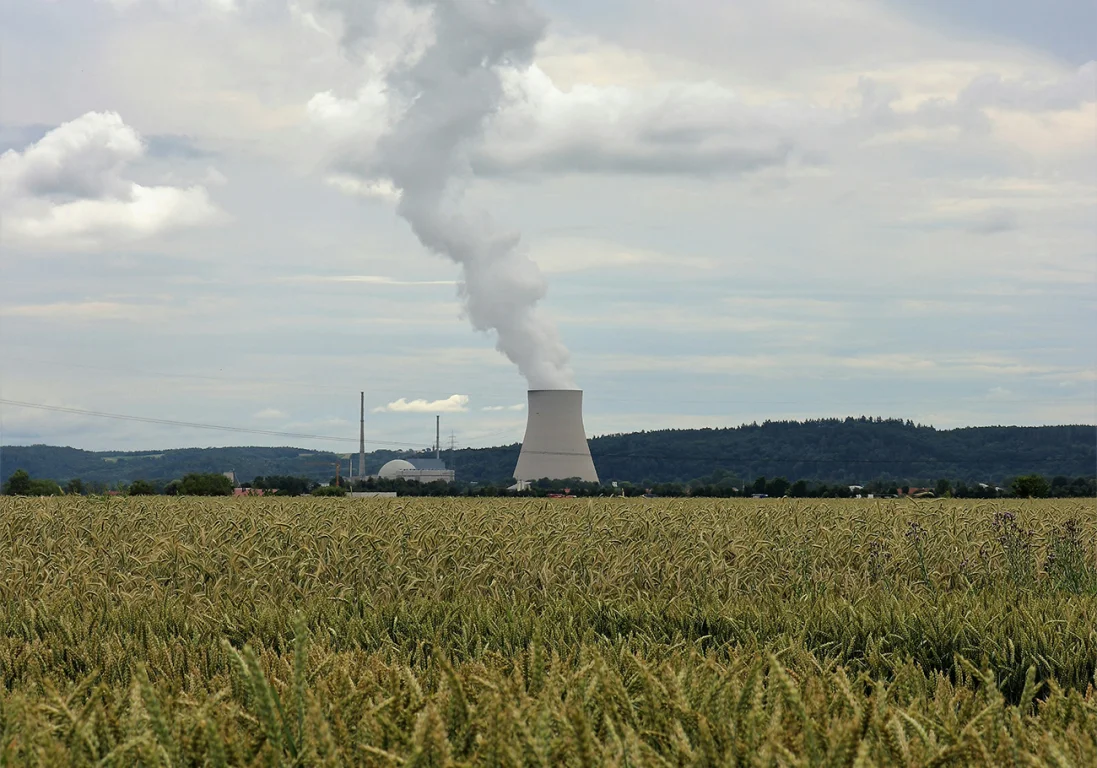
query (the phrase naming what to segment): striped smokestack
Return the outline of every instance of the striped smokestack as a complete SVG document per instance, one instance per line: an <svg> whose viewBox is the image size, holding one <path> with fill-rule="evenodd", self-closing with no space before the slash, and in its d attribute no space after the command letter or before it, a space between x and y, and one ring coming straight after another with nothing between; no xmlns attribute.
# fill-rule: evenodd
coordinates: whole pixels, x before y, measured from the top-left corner
<svg viewBox="0 0 1097 768"><path fill-rule="evenodd" d="M365 479L365 452L364 429L364 391L360 393L360 446L358 468L358 475L360 479Z"/></svg>

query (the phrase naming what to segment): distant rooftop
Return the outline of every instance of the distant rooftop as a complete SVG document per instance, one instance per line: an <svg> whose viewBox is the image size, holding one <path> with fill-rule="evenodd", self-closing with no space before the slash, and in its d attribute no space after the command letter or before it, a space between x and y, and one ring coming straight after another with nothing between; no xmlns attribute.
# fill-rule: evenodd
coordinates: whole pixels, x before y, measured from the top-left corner
<svg viewBox="0 0 1097 768"><path fill-rule="evenodd" d="M434 458L408 458L404 460L413 465L416 470L446 470L445 464L442 460Z"/></svg>

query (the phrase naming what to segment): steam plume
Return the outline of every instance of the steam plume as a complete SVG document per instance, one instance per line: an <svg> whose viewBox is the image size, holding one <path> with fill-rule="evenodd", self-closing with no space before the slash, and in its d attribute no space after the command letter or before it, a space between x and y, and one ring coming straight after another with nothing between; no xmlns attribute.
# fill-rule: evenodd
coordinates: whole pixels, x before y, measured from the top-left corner
<svg viewBox="0 0 1097 768"><path fill-rule="evenodd" d="M548 288L537 266L521 248L519 235L496 231L486 213L470 213L463 201L463 188L472 176L468 155L483 138L485 121L499 108L502 95L501 69L529 67L536 45L544 31L545 21L527 0L406 0L404 7L429 13L430 33L419 53L399 57L388 67L386 95L390 104L407 105L378 140L369 171L374 178L390 180L400 194L397 209L425 247L454 261L463 267L460 291L469 320L478 331L496 331L497 348L516 364L532 389L564 389L574 387L568 353L552 323L536 308ZM362 36L363 25L371 20L361 1L348 0L344 15L348 35Z"/></svg>

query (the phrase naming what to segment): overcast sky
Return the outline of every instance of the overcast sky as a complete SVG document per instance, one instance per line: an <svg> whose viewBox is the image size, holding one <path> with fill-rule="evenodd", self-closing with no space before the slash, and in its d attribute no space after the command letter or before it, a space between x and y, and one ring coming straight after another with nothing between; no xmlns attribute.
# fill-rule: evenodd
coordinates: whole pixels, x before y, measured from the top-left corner
<svg viewBox="0 0 1097 768"><path fill-rule="evenodd" d="M1097 11L1092 0L932 0L627 0L542 0L547 26L531 67L501 68L502 100L465 153L470 174L460 182L470 204L521 241L548 281L540 308L568 347L590 434L862 414L907 418L940 426L1095 423L1097 270ZM512 363L463 316L457 265L424 249L396 209L397 190L371 171L399 105L384 86L387 71L431 45L429 3L338 2L334 0L8 0L0 5L0 395L5 400L100 412L357 439L358 391L366 391L368 438L424 446L432 441L436 411L459 445L492 445L521 439L526 384ZM112 450L247 444L343 449L353 444L209 431L2 405L2 441Z"/></svg>

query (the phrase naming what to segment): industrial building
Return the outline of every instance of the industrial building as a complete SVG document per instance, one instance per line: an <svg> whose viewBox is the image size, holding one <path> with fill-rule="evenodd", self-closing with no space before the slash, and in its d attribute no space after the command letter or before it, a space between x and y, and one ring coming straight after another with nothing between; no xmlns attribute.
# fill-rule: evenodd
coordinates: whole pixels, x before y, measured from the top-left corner
<svg viewBox="0 0 1097 768"><path fill-rule="evenodd" d="M408 458L391 460L381 467L377 477L381 479L401 479L412 482L419 482L426 483L440 481L449 483L454 481L455 471L447 468L440 458Z"/></svg>
<svg viewBox="0 0 1097 768"><path fill-rule="evenodd" d="M514 473L514 478L519 481L534 481L547 478L562 480L576 478L588 482L598 482L598 476L588 447L582 415L582 390L529 390L527 425L518 461Z"/></svg>

